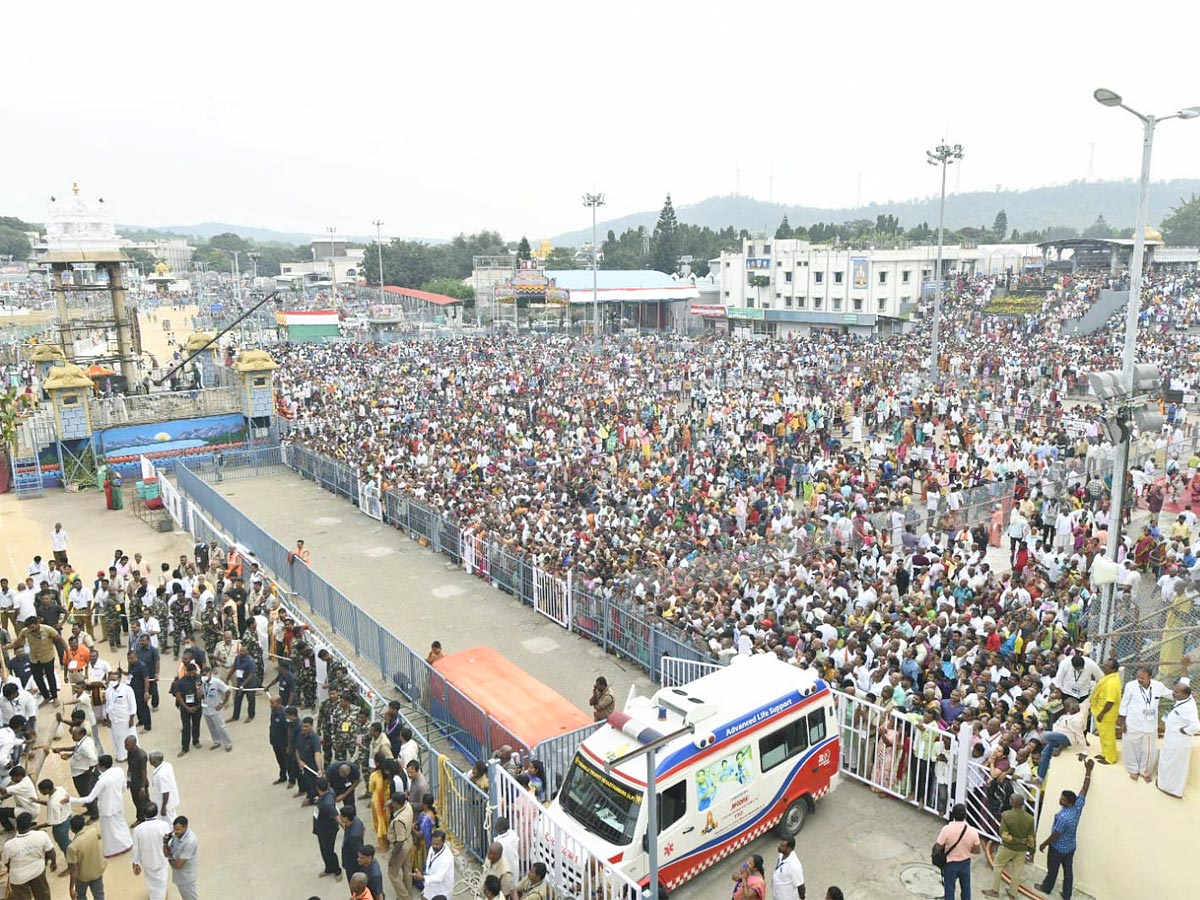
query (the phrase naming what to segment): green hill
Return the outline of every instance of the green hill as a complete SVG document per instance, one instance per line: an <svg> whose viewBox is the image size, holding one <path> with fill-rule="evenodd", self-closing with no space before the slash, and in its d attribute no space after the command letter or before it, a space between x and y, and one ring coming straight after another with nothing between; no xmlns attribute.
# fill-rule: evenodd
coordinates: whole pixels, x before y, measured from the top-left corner
<svg viewBox="0 0 1200 900"><path fill-rule="evenodd" d="M947 228L990 227L998 211L1006 211L1009 228L1021 231L1064 226L1083 230L1101 216L1115 228L1131 229L1136 216L1137 183L1131 180L1118 182L1079 182L1020 191L973 192L949 195L946 201ZM785 214L793 226L876 218L881 215L895 215L906 228L925 222L936 225L938 196L896 202L874 203L856 208L828 208L770 203L749 197L729 195L709 198L691 206L675 206L679 221L717 229L729 226L773 233ZM1200 192L1200 179L1179 179L1151 184L1149 221L1156 226L1181 199ZM598 234L643 226L652 230L659 214L657 209L597 223ZM590 227L549 238L557 246L577 246L590 240Z"/></svg>

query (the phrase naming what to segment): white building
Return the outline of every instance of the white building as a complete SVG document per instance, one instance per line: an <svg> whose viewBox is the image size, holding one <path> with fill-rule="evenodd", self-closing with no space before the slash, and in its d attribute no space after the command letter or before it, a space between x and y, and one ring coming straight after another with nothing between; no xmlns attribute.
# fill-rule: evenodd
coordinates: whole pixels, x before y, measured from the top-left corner
<svg viewBox="0 0 1200 900"><path fill-rule="evenodd" d="M310 244L311 260L281 263L281 273L276 278L277 285L284 286L301 279L307 285L327 285L331 278L339 285L355 284L366 274L364 270L366 252L364 248L350 248L346 239L331 235L313 238Z"/></svg>
<svg viewBox="0 0 1200 900"><path fill-rule="evenodd" d="M936 280L937 245L890 249L856 249L812 244L807 241L759 236L744 240L741 252L724 252L712 265L720 280L720 305L724 307L725 328L772 335L807 334L815 328L866 335L901 331L916 310L925 284ZM975 247L945 246L941 277L1023 271L1030 258L1041 254L1035 245L982 245ZM700 314L720 326L720 315L710 310Z"/></svg>
<svg viewBox="0 0 1200 900"><path fill-rule="evenodd" d="M110 252L118 250L121 242L101 197L94 205L82 198L77 183L72 185L72 196L61 200L52 196L48 208L45 239L38 249L51 253Z"/></svg>

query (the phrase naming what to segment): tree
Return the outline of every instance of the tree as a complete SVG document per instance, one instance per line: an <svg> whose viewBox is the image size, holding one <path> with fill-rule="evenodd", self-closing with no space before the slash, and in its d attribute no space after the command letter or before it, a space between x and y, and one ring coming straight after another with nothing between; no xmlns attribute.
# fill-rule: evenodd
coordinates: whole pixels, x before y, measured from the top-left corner
<svg viewBox="0 0 1200 900"><path fill-rule="evenodd" d="M518 260L531 260L531 247L527 237L523 236L518 244L517 251Z"/></svg>
<svg viewBox="0 0 1200 900"><path fill-rule="evenodd" d="M1081 235L1083 238L1096 239L1106 239L1115 237L1116 233L1114 229L1108 224L1103 214L1099 214L1093 224L1083 230Z"/></svg>
<svg viewBox="0 0 1200 900"><path fill-rule="evenodd" d="M0 256L10 256L14 259L22 260L28 258L32 251L32 247L28 238L20 231L9 226L0 226Z"/></svg>
<svg viewBox="0 0 1200 900"><path fill-rule="evenodd" d="M671 274L677 272L680 253L678 235L678 223L669 192L668 192L651 240L650 267L664 273Z"/></svg>
<svg viewBox="0 0 1200 900"><path fill-rule="evenodd" d="M571 270L580 268L575 259L575 249L570 247L557 246L552 248L545 261L545 268L553 270Z"/></svg>
<svg viewBox="0 0 1200 900"><path fill-rule="evenodd" d="M208 245L212 248L227 251L232 251L243 252L250 249L251 245L246 239L234 233L223 233L214 236L208 240Z"/></svg>
<svg viewBox="0 0 1200 900"><path fill-rule="evenodd" d="M158 261L152 252L142 248L131 248L123 251L125 255L129 260L132 268L139 268L147 275L154 274L154 269Z"/></svg>
<svg viewBox="0 0 1200 900"><path fill-rule="evenodd" d="M421 285L421 290L436 293L466 301L474 299L475 295L474 287L458 279L445 277L439 277L430 280Z"/></svg>
<svg viewBox="0 0 1200 900"><path fill-rule="evenodd" d="M995 216L991 230L995 238L999 242L1004 242L1008 234L1008 222L1005 209L1001 209Z"/></svg>
<svg viewBox="0 0 1200 900"><path fill-rule="evenodd" d="M775 239L789 239L793 238L794 234L793 230L790 225L786 213L775 233Z"/></svg>
<svg viewBox="0 0 1200 900"><path fill-rule="evenodd" d="M1172 208L1171 214L1161 221L1161 228L1166 243L1175 246L1200 246L1200 196L1194 194L1187 201L1181 198L1179 206Z"/></svg>

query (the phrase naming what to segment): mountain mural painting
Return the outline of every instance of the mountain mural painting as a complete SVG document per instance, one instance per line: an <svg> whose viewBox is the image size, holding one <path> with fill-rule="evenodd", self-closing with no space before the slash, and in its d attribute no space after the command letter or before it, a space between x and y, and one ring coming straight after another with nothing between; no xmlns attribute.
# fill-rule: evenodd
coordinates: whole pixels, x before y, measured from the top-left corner
<svg viewBox="0 0 1200 900"><path fill-rule="evenodd" d="M242 445L246 439L245 421L239 414L112 428L97 436L103 459L110 464L119 464L144 455L152 459L173 456L207 453Z"/></svg>

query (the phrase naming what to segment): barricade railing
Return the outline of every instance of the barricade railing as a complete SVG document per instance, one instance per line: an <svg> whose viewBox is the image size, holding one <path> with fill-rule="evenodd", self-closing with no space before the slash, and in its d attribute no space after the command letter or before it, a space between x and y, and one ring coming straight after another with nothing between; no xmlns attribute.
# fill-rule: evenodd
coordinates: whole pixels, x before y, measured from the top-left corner
<svg viewBox="0 0 1200 900"><path fill-rule="evenodd" d="M295 559L284 546L238 510L185 464L177 467L178 488L189 498L189 510L207 512L233 536L217 534L208 539L229 543L234 540L243 545L262 566L307 603L310 610L325 621L334 635L339 635L353 647L355 654L371 662L413 705L428 714L447 738L471 760L486 760L497 747L508 744L525 756L530 749L465 695L436 675L436 669L309 567Z"/></svg>
<svg viewBox="0 0 1200 900"><path fill-rule="evenodd" d="M453 765L447 757L439 756L437 767L431 766L437 772L430 771L431 787L437 800L440 826L460 842L467 851L478 860L483 861L491 840L488 824L488 795L471 781L470 777Z"/></svg>
<svg viewBox="0 0 1200 900"><path fill-rule="evenodd" d="M664 655L659 662L660 673L659 682L662 687L673 687L688 683L720 669L724 667L723 663L682 658Z"/></svg>
<svg viewBox="0 0 1200 900"><path fill-rule="evenodd" d="M516 833L520 871L527 872L532 862L542 862L547 868L547 879L557 896L577 898L601 898L605 900L634 900L643 896L636 881L617 869L601 854L589 847L585 840L587 832L562 811L546 809L531 792L520 784L493 760L489 764L489 811L493 822L500 817L507 817L511 829Z"/></svg>
<svg viewBox="0 0 1200 900"><path fill-rule="evenodd" d="M929 726L922 725L903 714L842 692L835 692L842 742L840 766L842 774L868 784L876 792L888 794L945 819L957 796L956 777L960 753L957 737L952 733L940 730L936 722Z"/></svg>
<svg viewBox="0 0 1200 900"><path fill-rule="evenodd" d="M542 762L546 775L547 797L556 796L572 760L583 741L605 723L595 722L570 732L540 741L531 752L531 757Z"/></svg>
<svg viewBox="0 0 1200 900"><path fill-rule="evenodd" d="M954 804L962 803L967 807L968 821L989 838L999 841L999 817L1008 807L1012 791L1019 791L1026 797L1027 807L1037 818L1040 809L1041 791L1033 781L1006 777L993 778L982 757L975 755L978 745L940 728L937 722L924 723L918 715L885 708L848 693L834 691L842 740L841 774L869 785L875 792L887 794L946 820Z"/></svg>
<svg viewBox="0 0 1200 900"><path fill-rule="evenodd" d="M476 860L483 861L489 840L486 828L487 794L478 787L444 755L440 753L410 719L399 709L396 714L412 733L420 748L420 760L442 814L442 826L461 842ZM324 634L319 625L302 610L303 598L279 584L275 579L268 579L272 591L292 617L304 627L315 652L326 648L345 669L371 707L373 719L382 720L388 711L387 701L371 682ZM188 501L187 522L194 538L227 546L235 540L217 528L196 505ZM396 658L381 648L384 665L379 668L386 681ZM427 669L431 669L424 660L418 660ZM393 639L395 644L403 648L398 640Z"/></svg>

